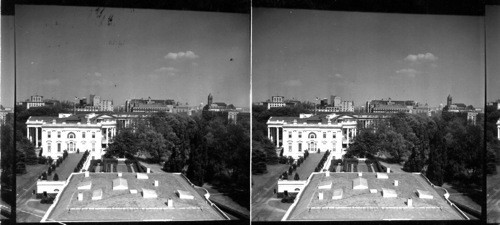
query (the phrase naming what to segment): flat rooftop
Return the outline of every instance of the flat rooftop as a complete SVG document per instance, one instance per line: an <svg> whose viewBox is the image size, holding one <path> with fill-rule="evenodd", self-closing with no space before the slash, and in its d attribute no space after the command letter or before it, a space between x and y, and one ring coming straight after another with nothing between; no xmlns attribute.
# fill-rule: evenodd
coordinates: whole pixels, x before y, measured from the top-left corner
<svg viewBox="0 0 500 225"><path fill-rule="evenodd" d="M458 211L448 204L444 197L439 195L434 189L420 174L402 173L392 173L388 174L388 179L376 179L376 173L363 173L362 177L367 179L368 189L357 190L353 190L353 179L358 178L358 173L330 173L330 177L326 177L324 173L316 173L310 176L312 176L309 184L302 190L300 198L296 199L296 205L291 210L287 220L292 221L339 221L362 220L461 220L465 219ZM382 195L382 188L395 190L397 198L384 198ZM420 199L417 195L417 189L428 192L434 199ZM332 188L329 190L322 190L318 189L318 184L327 181L332 181ZM332 199L334 189L343 189L343 194L341 199ZM413 207L408 207L407 203L408 198L412 198L412 203ZM323 192L323 200L319 200L318 193ZM377 193L370 193L370 189L377 189ZM398 186L394 186L394 180L398 180Z"/></svg>
<svg viewBox="0 0 500 225"><path fill-rule="evenodd" d="M212 220L224 220L225 218L204 199L180 174L166 173L148 173L148 179L137 179L136 173L123 173L122 178L127 179L128 189L124 190L113 190L113 180L119 177L117 173L90 173L88 178L84 173L74 173L67 185L58 196L59 200L48 213L46 221L68 222L85 221L94 222L117 221L171 221ZM143 189L155 190L157 194L157 198L143 198L142 193ZM180 199L176 192L178 190L185 191L194 196L194 199ZM80 183L90 181L92 182L90 190L76 190ZM93 192L100 189L102 190L102 199L98 200L92 200L92 196ZM173 207L166 206L169 198L173 199ZM79 202L78 197L78 193L83 193L83 200ZM154 186L155 179L159 181L159 186ZM131 193L131 189L137 190L137 193Z"/></svg>

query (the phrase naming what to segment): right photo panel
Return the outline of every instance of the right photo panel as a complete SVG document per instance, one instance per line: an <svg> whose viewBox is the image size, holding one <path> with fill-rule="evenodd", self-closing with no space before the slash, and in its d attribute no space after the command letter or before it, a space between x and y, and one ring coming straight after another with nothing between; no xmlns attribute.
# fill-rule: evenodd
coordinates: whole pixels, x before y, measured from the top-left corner
<svg viewBox="0 0 500 225"><path fill-rule="evenodd" d="M487 91L486 122L486 153L487 165L487 198L486 202L487 212L487 223L500 223L500 176L499 172L500 160L500 119L500 88L500 74L497 72L500 71L500 47L500 6L496 5L487 5L485 13L486 41L486 63Z"/></svg>
<svg viewBox="0 0 500 225"><path fill-rule="evenodd" d="M310 221L413 220L479 220L484 202L483 183L484 124L487 124L488 154L495 154L498 148L497 122L500 116L498 101L485 109L485 22L483 15L461 15L360 12L254 7L252 13L252 141L252 221ZM500 99L500 93L489 86L488 100ZM495 217L500 218L498 200L491 200ZM500 180L492 176L487 186L495 186ZM490 195L500 195L500 189L488 189ZM497 55L487 60L499 62L498 50ZM490 11L496 15L497 27L499 9ZM498 30L486 38L498 37ZM492 159L491 169L497 168ZM488 80L499 80L491 75ZM485 110L488 116L485 123Z"/></svg>

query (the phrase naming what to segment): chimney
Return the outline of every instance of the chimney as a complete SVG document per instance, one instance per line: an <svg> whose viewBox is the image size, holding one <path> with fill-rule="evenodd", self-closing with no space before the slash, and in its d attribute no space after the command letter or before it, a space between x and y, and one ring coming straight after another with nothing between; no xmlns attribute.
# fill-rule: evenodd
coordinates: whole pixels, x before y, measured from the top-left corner
<svg viewBox="0 0 500 225"><path fill-rule="evenodd" d="M147 173L151 173L150 168L147 168Z"/></svg>
<svg viewBox="0 0 500 225"><path fill-rule="evenodd" d="M387 173L391 173L389 172L391 171L389 167L387 167Z"/></svg>
<svg viewBox="0 0 500 225"><path fill-rule="evenodd" d="M85 177L89 177L89 171L86 171L85 173Z"/></svg>
<svg viewBox="0 0 500 225"><path fill-rule="evenodd" d="M78 197L78 201L83 201L83 194L84 193L80 192L79 191L78 195L77 199Z"/></svg>
<svg viewBox="0 0 500 225"><path fill-rule="evenodd" d="M323 192L319 192L318 195L319 200L323 200Z"/></svg>
<svg viewBox="0 0 500 225"><path fill-rule="evenodd" d="M159 186L159 181L157 180L154 181L154 186L157 187Z"/></svg>
<svg viewBox="0 0 500 225"><path fill-rule="evenodd" d="M328 171L326 171L325 174L326 177L329 177L330 176L330 172Z"/></svg>
<svg viewBox="0 0 500 225"><path fill-rule="evenodd" d="M120 171L118 174L118 177L122 177L122 173Z"/></svg>
<svg viewBox="0 0 500 225"><path fill-rule="evenodd" d="M358 177L362 177L362 172L359 172L358 175Z"/></svg>
<svg viewBox="0 0 500 225"><path fill-rule="evenodd" d="M408 199L407 203L408 207L413 207L412 204L412 198L408 198Z"/></svg>
<svg viewBox="0 0 500 225"><path fill-rule="evenodd" d="M398 180L394 180L394 186L398 186Z"/></svg>

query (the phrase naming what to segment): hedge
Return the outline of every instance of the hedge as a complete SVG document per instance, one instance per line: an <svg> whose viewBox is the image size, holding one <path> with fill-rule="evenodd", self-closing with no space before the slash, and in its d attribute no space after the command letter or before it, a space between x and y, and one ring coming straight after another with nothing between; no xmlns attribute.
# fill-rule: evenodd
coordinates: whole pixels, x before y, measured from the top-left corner
<svg viewBox="0 0 500 225"><path fill-rule="evenodd" d="M328 149L323 156L315 169L315 172L320 172L324 165L324 164L328 157L330 153L330 152Z"/></svg>

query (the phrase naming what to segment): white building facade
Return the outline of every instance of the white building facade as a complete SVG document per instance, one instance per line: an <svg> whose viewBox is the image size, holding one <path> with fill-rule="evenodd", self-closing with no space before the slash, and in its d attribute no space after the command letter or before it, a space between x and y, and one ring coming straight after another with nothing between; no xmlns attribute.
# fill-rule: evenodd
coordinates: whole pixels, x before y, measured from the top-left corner
<svg viewBox="0 0 500 225"><path fill-rule="evenodd" d="M296 159L304 155L305 149L311 153L319 151L323 152L329 150L336 159L342 158L346 150L353 141L356 134L356 129L357 123L354 117L345 115L341 116L334 114L329 115L311 116L306 118L288 117L272 117L267 121L268 129L268 138L276 144L276 147L283 147L283 156L287 157L291 156Z"/></svg>
<svg viewBox="0 0 500 225"><path fill-rule="evenodd" d="M56 158L63 155L64 150L67 150L69 154L89 150L91 159L100 159L116 134L116 119L108 115L96 115L92 113L91 114L75 116L70 114L60 114L59 117L30 117L26 123L27 127L27 136L29 140L35 144L35 147L41 147L43 151L42 155L46 157Z"/></svg>

